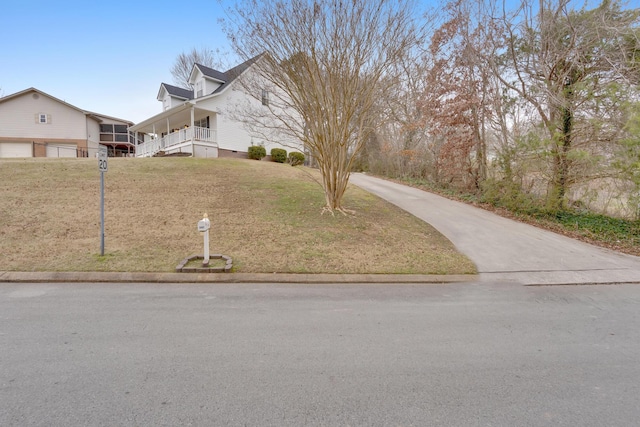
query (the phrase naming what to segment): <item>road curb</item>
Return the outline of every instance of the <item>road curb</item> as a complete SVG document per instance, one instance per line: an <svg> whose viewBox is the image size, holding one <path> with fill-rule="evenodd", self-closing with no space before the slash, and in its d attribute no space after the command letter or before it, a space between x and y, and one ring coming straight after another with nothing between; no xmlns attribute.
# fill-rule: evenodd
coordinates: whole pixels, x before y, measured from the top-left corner
<svg viewBox="0 0 640 427"><path fill-rule="evenodd" d="M2 271L0 275L0 282L22 283L45 282L57 282L134 283L138 282L155 283L291 283L306 284L349 283L424 284L437 284L479 281L479 275L424 275L402 274L397 275L389 274L293 274L271 273L164 273L142 272L20 272Z"/></svg>

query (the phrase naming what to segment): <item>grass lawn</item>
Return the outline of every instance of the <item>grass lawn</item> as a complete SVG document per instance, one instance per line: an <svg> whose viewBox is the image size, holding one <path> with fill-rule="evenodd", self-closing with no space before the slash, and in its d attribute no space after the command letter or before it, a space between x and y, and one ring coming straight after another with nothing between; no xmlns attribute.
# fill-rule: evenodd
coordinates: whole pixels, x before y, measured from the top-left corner
<svg viewBox="0 0 640 427"><path fill-rule="evenodd" d="M432 227L392 205L351 185L345 197L345 206L357 213L352 216L321 214L324 199L316 170L268 162L230 159L155 158L145 159L109 158L109 170L105 175L105 256L100 256L99 170L96 159L0 159L0 271L172 271L184 257L203 252L203 237L197 230L197 223L206 211L211 221L210 252L232 256L235 272L461 274L476 273L473 263L455 250L452 244Z"/></svg>

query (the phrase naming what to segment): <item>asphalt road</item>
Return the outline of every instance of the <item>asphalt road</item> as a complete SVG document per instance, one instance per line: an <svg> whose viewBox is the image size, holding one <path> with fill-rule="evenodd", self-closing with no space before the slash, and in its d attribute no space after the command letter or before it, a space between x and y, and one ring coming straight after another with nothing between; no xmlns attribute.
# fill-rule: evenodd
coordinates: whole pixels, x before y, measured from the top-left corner
<svg viewBox="0 0 640 427"><path fill-rule="evenodd" d="M516 282L523 284L555 284L640 282L640 258L600 248L522 223L498 216L490 212L417 189L361 174L352 174L350 182L385 199L429 223L447 237L463 253L475 262L482 280Z"/></svg>
<svg viewBox="0 0 640 427"><path fill-rule="evenodd" d="M558 286L537 287L483 282L445 285L110 284L0 284L0 426L132 426L143 425L298 426L302 425L379 426L626 426L637 425L640 417L640 285Z"/></svg>

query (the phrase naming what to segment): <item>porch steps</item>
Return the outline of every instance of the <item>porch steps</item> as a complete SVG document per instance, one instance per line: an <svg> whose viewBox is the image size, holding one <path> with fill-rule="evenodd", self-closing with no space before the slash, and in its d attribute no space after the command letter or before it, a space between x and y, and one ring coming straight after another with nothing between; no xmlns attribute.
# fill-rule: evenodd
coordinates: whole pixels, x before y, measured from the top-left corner
<svg viewBox="0 0 640 427"><path fill-rule="evenodd" d="M192 157L191 153L179 152L172 153L168 153L168 154L163 151L159 151L152 156L153 157Z"/></svg>

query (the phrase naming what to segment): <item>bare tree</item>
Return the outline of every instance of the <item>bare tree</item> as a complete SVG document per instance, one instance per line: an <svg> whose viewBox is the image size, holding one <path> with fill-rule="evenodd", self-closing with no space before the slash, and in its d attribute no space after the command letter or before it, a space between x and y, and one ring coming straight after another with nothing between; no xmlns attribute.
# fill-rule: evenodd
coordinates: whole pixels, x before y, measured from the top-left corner
<svg viewBox="0 0 640 427"><path fill-rule="evenodd" d="M241 57L250 58L266 52L254 65L259 78L245 83L245 89L259 96L258 85L269 92L268 113L258 113L247 117L254 129L275 129L303 142L316 160L321 173L327 210L344 212L342 201L354 160L378 124L373 113L376 97L396 83L397 65L416 45L420 31L416 31L414 19L416 15L413 4L408 0L343 1L339 0L294 0L289 2L245 0L228 12L231 17L225 24L225 29L234 48Z"/></svg>
<svg viewBox="0 0 640 427"><path fill-rule="evenodd" d="M491 115L491 99L497 95L490 82L490 72L481 62L482 56L490 54L492 50L486 36L491 27L477 21L483 7L482 2L455 0L451 0L442 8L441 15L446 19L433 33L423 59L429 66L423 75L426 83L424 92L420 95L420 103L423 111L422 120L434 137L432 143L437 150L435 177L445 179L442 183L460 188L479 190L482 182L486 177L487 158L486 127Z"/></svg>
<svg viewBox="0 0 640 427"><path fill-rule="evenodd" d="M180 87L187 89L191 89L189 82L189 78L193 68L196 63L212 68L221 68L225 65L222 59L225 55L218 50L214 51L206 48L202 48L199 50L194 47L191 51L181 53L177 56L171 69L171 73L174 79L174 83Z"/></svg>
<svg viewBox="0 0 640 427"><path fill-rule="evenodd" d="M606 162L599 162L595 156L606 157L608 144L618 141L621 124L617 122L621 103L633 93L638 83L638 64L633 59L639 49L638 38L639 9L624 10L616 0L606 0L592 10L574 9L572 0L522 0L517 10L492 21L503 28L503 38L494 42L502 45L502 54L486 58L486 63L507 90L515 94L531 106L546 133L539 150L551 161L548 168L549 182L548 204L551 209L563 209L569 186L579 181L597 177Z"/></svg>

